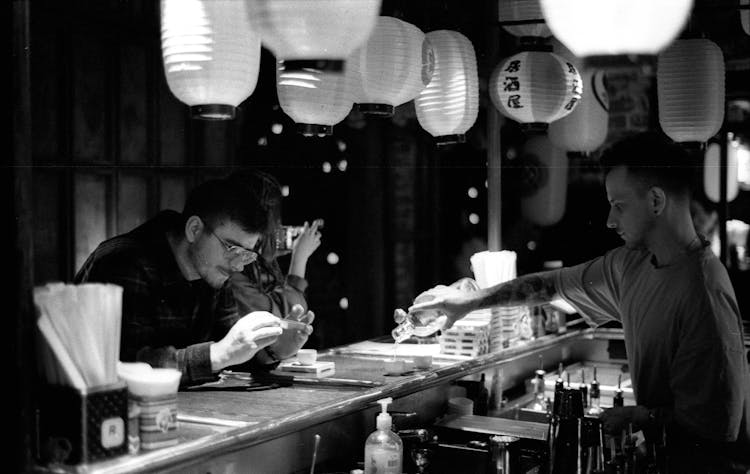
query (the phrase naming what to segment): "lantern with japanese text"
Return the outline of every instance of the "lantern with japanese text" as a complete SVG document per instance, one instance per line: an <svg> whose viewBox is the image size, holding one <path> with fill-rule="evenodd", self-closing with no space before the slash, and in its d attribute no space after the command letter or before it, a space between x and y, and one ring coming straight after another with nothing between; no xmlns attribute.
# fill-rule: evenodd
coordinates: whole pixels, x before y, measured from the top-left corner
<svg viewBox="0 0 750 474"><path fill-rule="evenodd" d="M533 134L524 145L520 160L523 173L521 192L521 210L524 217L533 223L542 226L548 226L556 224L564 216L567 194L568 158L565 151L554 146L545 134Z"/></svg>
<svg viewBox="0 0 750 474"><path fill-rule="evenodd" d="M504 115L522 124L524 128L543 129L550 123L571 113L582 96L581 77L573 64L565 59L553 53L538 51L524 51L501 61L492 73L489 86L491 99L496 108Z"/></svg>
<svg viewBox="0 0 750 474"><path fill-rule="evenodd" d="M168 86L175 97L190 107L192 117L212 120L233 119L238 105L252 94L256 86L260 64L261 43L258 29L248 12L247 3L230 0L161 0L161 39L164 70Z"/></svg>
<svg viewBox="0 0 750 474"><path fill-rule="evenodd" d="M280 105L283 111L293 119L297 125L299 132L306 136L324 136L332 134L333 126L345 119L353 106L352 81L351 75L347 73L343 74L327 71L322 71L308 68L301 70L286 70L284 61L277 61L277 92Z"/></svg>
<svg viewBox="0 0 750 474"><path fill-rule="evenodd" d="M547 38L552 34L544 21L541 7L540 0L498 0L498 19L501 26L509 33L518 37L532 37Z"/></svg>
<svg viewBox="0 0 750 474"><path fill-rule="evenodd" d="M430 81L434 67L434 57L430 43L420 29L413 25L393 17L380 16L375 28L365 44L350 57L346 67L354 69L355 93L355 101L359 110L367 114L373 115L392 116L395 107L414 99Z"/></svg>
<svg viewBox="0 0 750 474"><path fill-rule="evenodd" d="M706 195L712 202L720 202L720 181L721 161L720 159L721 147L719 143L710 143L706 148L704 157L703 176L704 191ZM739 171L738 153L740 149L740 145L738 141L730 140L727 145L727 160L726 183L727 202L731 201L737 198L739 191L738 171Z"/></svg>
<svg viewBox="0 0 750 474"><path fill-rule="evenodd" d="M557 147L572 152L588 153L597 150L605 141L608 133L609 103L605 82L605 71L582 67L580 59L576 57L559 42L553 39L552 43L556 53L569 60L577 67L581 75L583 83L583 91L581 99L570 114L549 124L548 133L551 142Z"/></svg>
<svg viewBox="0 0 750 474"><path fill-rule="evenodd" d="M724 119L725 101L725 79L723 55L721 49L712 41L705 39L687 39L676 41L658 56L657 69L657 86L659 121L664 132L676 142L705 142L719 131Z"/></svg>
<svg viewBox="0 0 750 474"><path fill-rule="evenodd" d="M594 56L633 55L655 55L669 44L680 33L692 9L693 0L561 0L541 0L542 9L545 20L552 33L578 57L586 58Z"/></svg>
<svg viewBox="0 0 750 474"><path fill-rule="evenodd" d="M479 90L476 57L473 45L467 37L455 31L437 30L426 34L426 38L431 43L435 59L435 65L431 80L415 99L415 107L418 121L422 127L435 138L438 145L464 142L466 133L476 120L478 112L478 100Z"/></svg>
<svg viewBox="0 0 750 474"><path fill-rule="evenodd" d="M256 15L260 25L263 44L274 54L277 60L284 60L287 71L309 68L342 73L345 60L352 52L366 41L375 25L380 10L381 0L253 0L247 3L252 5L252 14Z"/></svg>

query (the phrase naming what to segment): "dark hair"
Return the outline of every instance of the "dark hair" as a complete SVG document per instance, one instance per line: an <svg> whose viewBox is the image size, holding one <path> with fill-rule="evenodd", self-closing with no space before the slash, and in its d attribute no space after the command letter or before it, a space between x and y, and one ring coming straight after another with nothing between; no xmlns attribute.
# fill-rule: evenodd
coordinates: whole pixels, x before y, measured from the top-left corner
<svg viewBox="0 0 750 474"><path fill-rule="evenodd" d="M275 256L276 248L275 234L281 221L281 213L282 197L281 186L277 179L269 174L258 170L250 169L240 169L232 173L228 179L239 182L255 195L261 207L267 215L268 224L263 237L261 253L269 262Z"/></svg>
<svg viewBox="0 0 750 474"><path fill-rule="evenodd" d="M628 172L642 182L646 187L657 186L670 193L686 197L690 195L696 169L695 164L689 153L682 147L663 135L653 132L643 132L628 136L614 143L602 153L600 161L605 177L614 168L618 166L625 166Z"/></svg>
<svg viewBox="0 0 750 474"><path fill-rule="evenodd" d="M193 215L197 215L211 226L217 226L224 220L232 221L248 233L265 233L268 226L268 218L267 213L254 193L250 192L247 187L238 182L228 179L215 179L201 183L189 193L183 211L184 220Z"/></svg>

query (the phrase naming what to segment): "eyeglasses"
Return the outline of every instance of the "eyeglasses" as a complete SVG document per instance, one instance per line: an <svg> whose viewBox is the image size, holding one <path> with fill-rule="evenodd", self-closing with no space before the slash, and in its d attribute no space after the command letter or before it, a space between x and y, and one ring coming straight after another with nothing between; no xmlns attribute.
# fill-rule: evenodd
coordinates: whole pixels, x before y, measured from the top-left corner
<svg viewBox="0 0 750 474"><path fill-rule="evenodd" d="M248 249L237 245L230 245L216 234L210 226L205 225L206 229L222 244L230 262L237 260L243 265L247 265L257 260L259 255L257 251Z"/></svg>

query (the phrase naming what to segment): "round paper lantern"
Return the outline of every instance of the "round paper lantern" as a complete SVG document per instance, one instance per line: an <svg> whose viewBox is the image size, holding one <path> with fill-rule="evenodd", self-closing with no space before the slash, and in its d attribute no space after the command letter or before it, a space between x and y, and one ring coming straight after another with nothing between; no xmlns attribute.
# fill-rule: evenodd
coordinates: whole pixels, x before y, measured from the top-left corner
<svg viewBox="0 0 750 474"><path fill-rule="evenodd" d="M741 23L743 29L746 34L750 35L750 9L747 9L748 6L750 6L750 0L740 0L740 5L746 8L740 10Z"/></svg>
<svg viewBox="0 0 750 474"><path fill-rule="evenodd" d="M693 0L658 0L541 0L542 9L546 22L553 34L577 56L582 57L618 55L655 55L677 37L690 14Z"/></svg>
<svg viewBox="0 0 750 474"><path fill-rule="evenodd" d="M525 125L529 128L545 128L547 124L571 113L581 99L582 91L581 77L573 64L565 59L553 53L537 51L524 51L501 61L492 73L489 84L491 101L502 114Z"/></svg>
<svg viewBox="0 0 750 474"><path fill-rule="evenodd" d="M605 71L580 67L581 61L559 42L552 41L556 53L569 60L579 69L583 83L583 91L581 99L573 111L568 115L551 123L548 128L548 135L553 145L566 151L587 153L595 151L605 142L608 131L608 121L609 101L605 83Z"/></svg>
<svg viewBox="0 0 750 474"><path fill-rule="evenodd" d="M721 152L719 143L712 143L707 146L705 154L703 170L703 176L704 190L706 195L712 202L720 202L720 154ZM733 140L728 142L727 151L727 201L731 201L735 199L739 192L738 169L738 159L739 143Z"/></svg>
<svg viewBox="0 0 750 474"><path fill-rule="evenodd" d="M551 32L544 21L541 7L540 0L498 0L498 16L499 22L506 31L511 34L518 37L540 37L545 38L551 36ZM529 23L524 24L527 20Z"/></svg>
<svg viewBox="0 0 750 474"><path fill-rule="evenodd" d="M657 70L657 87L659 122L664 132L676 142L705 142L719 131L724 119L725 101L725 78L723 54L720 48L708 39L687 39L677 41L658 55Z"/></svg>
<svg viewBox="0 0 750 474"><path fill-rule="evenodd" d="M352 69L355 77L355 100L359 110L367 114L375 115L392 116L395 107L414 99L430 81L434 67L434 57L431 46L420 29L411 24L392 17L380 16L375 28L365 44L348 59L346 67Z"/></svg>
<svg viewBox="0 0 750 474"><path fill-rule="evenodd" d="M252 9L260 24L263 44L274 54L277 60L285 60L286 70L296 70L304 68L341 72L346 58L369 37L380 11L381 0L251 0Z"/></svg>
<svg viewBox="0 0 750 474"><path fill-rule="evenodd" d="M277 61L277 92L280 105L283 111L293 119L297 124L299 132L306 136L324 136L332 134L333 126L345 119L353 106L352 82L350 74L341 74L329 71L322 71L313 69L295 70L290 71L286 70L284 61Z"/></svg>
<svg viewBox="0 0 750 474"><path fill-rule="evenodd" d="M260 37L258 29L248 12L247 3L230 0L161 0L161 39L164 69L168 86L173 94L182 102L190 106L191 113L194 118L221 120L234 118L237 106L253 93L256 86L260 63Z"/></svg>
<svg viewBox="0 0 750 474"><path fill-rule="evenodd" d="M548 226L553 225L560 221L565 211L567 190L568 158L565 151L554 146L545 134L533 134L524 145L521 158L524 174L522 185L521 206L522 215L528 220L535 224L542 226Z"/></svg>
<svg viewBox="0 0 750 474"><path fill-rule="evenodd" d="M472 43L463 35L455 31L438 30L426 34L426 38L431 43L435 59L435 65L431 80L415 99L415 107L419 124L435 138L438 145L465 142L465 134L476 120L478 112L478 96L479 92L476 57Z"/></svg>

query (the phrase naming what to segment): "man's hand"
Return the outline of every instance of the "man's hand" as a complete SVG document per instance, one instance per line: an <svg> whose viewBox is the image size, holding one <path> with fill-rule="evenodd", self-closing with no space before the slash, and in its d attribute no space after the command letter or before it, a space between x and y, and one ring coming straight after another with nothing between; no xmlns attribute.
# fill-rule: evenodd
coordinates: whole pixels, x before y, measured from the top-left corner
<svg viewBox="0 0 750 474"><path fill-rule="evenodd" d="M305 312L304 308L300 304L295 304L292 308L290 312L281 324L287 326L283 331L281 335L270 347L273 353L281 359L285 359L294 356L298 351L307 341L309 336L313 331L312 323L315 317L314 313L310 311Z"/></svg>
<svg viewBox="0 0 750 474"><path fill-rule="evenodd" d="M639 405L634 406L615 407L605 410L600 416L601 421L605 432L611 435L620 435L623 429L627 428L628 423L632 423L635 430L642 428L648 423L649 415L649 411L646 407Z"/></svg>
<svg viewBox="0 0 750 474"><path fill-rule="evenodd" d="M469 313L472 309L468 299L470 292L460 290L442 285L439 285L422 293L415 298L414 303L408 310L408 312L414 314L421 319L426 320L431 319L429 313L438 313L443 314L447 317L447 321L443 329L449 329L457 321Z"/></svg>
<svg viewBox="0 0 750 474"><path fill-rule="evenodd" d="M211 365L214 372L218 371L226 367L243 363L252 358L257 351L275 342L282 333L282 329L280 325L280 319L267 311L256 311L248 314L238 320L221 340L212 344L210 348Z"/></svg>

